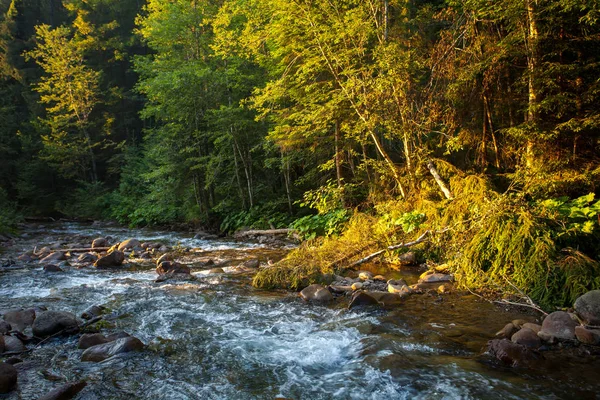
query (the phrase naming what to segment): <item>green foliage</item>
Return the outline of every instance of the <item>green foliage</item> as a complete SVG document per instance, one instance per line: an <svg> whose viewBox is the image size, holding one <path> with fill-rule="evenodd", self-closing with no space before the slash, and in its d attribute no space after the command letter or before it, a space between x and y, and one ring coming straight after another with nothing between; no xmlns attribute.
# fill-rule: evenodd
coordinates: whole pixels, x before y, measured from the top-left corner
<svg viewBox="0 0 600 400"><path fill-rule="evenodd" d="M267 203L259 207L254 207L247 211L245 210L227 213L222 219L220 230L223 232L232 233L241 229L269 229L284 228L288 226L290 218L288 214L276 210L281 206L275 203Z"/></svg>
<svg viewBox="0 0 600 400"><path fill-rule="evenodd" d="M340 234L343 230L345 223L349 220L351 213L345 209L336 209L322 214L310 215L299 218L292 223L290 227L296 230L299 236L304 240L310 240L320 236L326 236L326 237Z"/></svg>
<svg viewBox="0 0 600 400"><path fill-rule="evenodd" d="M13 231L15 228L16 224L20 221L21 217L17 211L16 206L13 202L9 201L8 197L5 191L0 187L0 233L5 233Z"/></svg>

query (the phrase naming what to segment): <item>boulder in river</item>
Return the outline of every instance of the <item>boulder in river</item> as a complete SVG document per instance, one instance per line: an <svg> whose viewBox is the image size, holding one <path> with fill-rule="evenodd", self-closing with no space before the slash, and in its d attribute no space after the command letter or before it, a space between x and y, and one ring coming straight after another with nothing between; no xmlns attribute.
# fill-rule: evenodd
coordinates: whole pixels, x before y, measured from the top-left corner
<svg viewBox="0 0 600 400"><path fill-rule="evenodd" d="M99 238L94 239L91 246L92 248L107 247L108 245L109 244L107 239L103 237L99 237Z"/></svg>
<svg viewBox="0 0 600 400"><path fill-rule="evenodd" d="M592 290L577 298L574 304L574 308L576 312L587 324L596 326L600 326L600 290Z"/></svg>
<svg viewBox="0 0 600 400"><path fill-rule="evenodd" d="M42 397L38 398L38 400L65 400L72 399L80 392L84 389L87 384L87 381L80 381L76 382L68 382L54 389Z"/></svg>
<svg viewBox="0 0 600 400"><path fill-rule="evenodd" d="M105 313L106 312L106 308L102 306L98 305L93 305L89 307L81 314L81 318L88 320L92 319Z"/></svg>
<svg viewBox="0 0 600 400"><path fill-rule="evenodd" d="M530 329L526 328L519 329L519 331L512 335L511 340L514 343L522 345L526 347L536 349L540 347L542 343L540 338L537 333Z"/></svg>
<svg viewBox="0 0 600 400"><path fill-rule="evenodd" d="M452 282L453 280L453 276L449 274L437 273L436 271L435 273L425 274L421 275L420 280L419 278L419 283L429 283L448 282Z"/></svg>
<svg viewBox="0 0 600 400"><path fill-rule="evenodd" d="M5 334L11 331L12 327L11 326L8 322L4 321L0 321L0 335Z"/></svg>
<svg viewBox="0 0 600 400"><path fill-rule="evenodd" d="M97 268L107 268L116 267L122 265L125 259L125 254L121 251L115 250L100 258L93 264Z"/></svg>
<svg viewBox="0 0 600 400"><path fill-rule="evenodd" d="M17 371L13 365L4 362L0 362L0 393L4 394L10 392L16 385L18 376Z"/></svg>
<svg viewBox="0 0 600 400"><path fill-rule="evenodd" d="M510 365L514 367L528 364L530 362L539 358L539 356L531 350L519 344L514 343L507 339L494 339L488 342L488 352L499 360L506 364Z"/></svg>
<svg viewBox="0 0 600 400"><path fill-rule="evenodd" d="M78 345L78 349L87 349L94 346L101 344L107 343L109 342L103 334L99 333L92 333L88 334L84 334L79 338Z"/></svg>
<svg viewBox="0 0 600 400"><path fill-rule="evenodd" d="M542 324L542 329L538 332L538 336L543 340L552 343L558 340L575 340L575 327L578 325L568 312L561 311L557 311L546 316Z"/></svg>
<svg viewBox="0 0 600 400"><path fill-rule="evenodd" d="M179 274L188 275L192 272L188 266L175 262L167 261L163 261L157 266L156 271L159 275L172 274Z"/></svg>
<svg viewBox="0 0 600 400"><path fill-rule="evenodd" d="M121 338L109 343L99 344L86 349L81 356L81 361L99 362L115 355L130 352L143 350L144 344L137 338L129 336L130 337Z"/></svg>
<svg viewBox="0 0 600 400"><path fill-rule="evenodd" d="M75 316L71 313L63 311L46 311L39 314L35 320L32 327L33 333L36 337L44 338L61 333L66 334L72 334L79 331L79 325Z"/></svg>
<svg viewBox="0 0 600 400"><path fill-rule="evenodd" d="M50 273L57 272L64 272L64 270L60 267L56 265L52 264L48 264L43 267L43 271L46 272Z"/></svg>
<svg viewBox="0 0 600 400"><path fill-rule="evenodd" d="M596 329L589 329L582 326L575 326L575 334L578 341L584 344L595 345L600 344L600 330Z"/></svg>
<svg viewBox="0 0 600 400"><path fill-rule="evenodd" d="M508 322L500 331L496 332L495 336L502 339L504 338L509 339L518 331L518 329L512 322Z"/></svg>
<svg viewBox="0 0 600 400"><path fill-rule="evenodd" d="M243 262L242 265L243 266L247 268L257 269L260 265L260 261L257 259L250 259Z"/></svg>
<svg viewBox="0 0 600 400"><path fill-rule="evenodd" d="M38 262L43 263L51 263L53 262L66 260L66 255L62 252L59 251L51 253L43 258Z"/></svg>
<svg viewBox="0 0 600 400"><path fill-rule="evenodd" d="M166 253L162 255L157 259L156 264L158 267L162 262L167 261L175 261L170 253Z"/></svg>
<svg viewBox="0 0 600 400"><path fill-rule="evenodd" d="M328 302L333 300L333 296L330 291L326 288L319 284L312 284L301 291L299 295L306 301L311 302L319 303L323 303Z"/></svg>
<svg viewBox="0 0 600 400"><path fill-rule="evenodd" d="M141 243L136 239L131 238L133 239L128 239L122 242L118 245L118 251L122 251L126 249L132 249L138 247L142 248L141 247Z"/></svg>
<svg viewBox="0 0 600 400"><path fill-rule="evenodd" d="M522 329L527 328L525 329L529 329L533 331L537 334L542 329L541 325L533 323L527 322L522 325Z"/></svg>
<svg viewBox="0 0 600 400"><path fill-rule="evenodd" d="M83 263L94 263L96 260L97 262L98 257L97 255L93 253L88 252L86 253L82 253L77 259L78 262Z"/></svg>
<svg viewBox="0 0 600 400"><path fill-rule="evenodd" d="M36 317L35 309L32 308L28 309L14 309L3 312L3 318L13 329L22 332L26 328L32 326Z"/></svg>
<svg viewBox="0 0 600 400"><path fill-rule="evenodd" d="M21 341L21 340L16 337L12 336L3 336L2 338L4 345L4 349L2 350L6 353L19 353L25 351L26 349L24 345Z"/></svg>

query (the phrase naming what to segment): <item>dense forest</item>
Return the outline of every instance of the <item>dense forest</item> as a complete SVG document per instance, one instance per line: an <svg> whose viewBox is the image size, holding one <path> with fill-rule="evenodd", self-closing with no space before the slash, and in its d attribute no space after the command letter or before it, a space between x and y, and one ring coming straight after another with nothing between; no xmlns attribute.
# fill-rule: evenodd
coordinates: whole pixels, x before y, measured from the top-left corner
<svg viewBox="0 0 600 400"><path fill-rule="evenodd" d="M0 0L0 229L10 229L23 215L111 219L134 226L187 223L233 233L236 229L294 227L308 242L277 266L256 276L255 285L293 288L322 279L356 257L427 233L431 238L416 250L425 259L447 263L463 286L473 288L518 288L544 306L567 303L586 290L600 287L600 188L600 4L593 0L430 0L291 0ZM399 255L391 250L385 256L391 261Z"/></svg>

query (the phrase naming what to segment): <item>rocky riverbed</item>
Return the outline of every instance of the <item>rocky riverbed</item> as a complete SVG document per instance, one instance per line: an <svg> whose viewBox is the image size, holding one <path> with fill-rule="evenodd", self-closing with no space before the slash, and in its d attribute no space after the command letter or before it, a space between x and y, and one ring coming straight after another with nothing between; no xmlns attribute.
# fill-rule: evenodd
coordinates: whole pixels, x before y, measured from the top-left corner
<svg viewBox="0 0 600 400"><path fill-rule="evenodd" d="M23 226L20 235L0 242L0 390L7 399L123 399L127 398L160 399L273 399L278 397L295 399L486 398L596 398L600 387L593 302L585 299L576 308L583 321L573 319L577 314L552 314L549 319L538 313L505 309L453 289L450 276L442 270L425 272L412 265L392 274L379 264L364 265L363 271L336 278L330 287L313 286L298 293L266 292L251 288L251 277L260 268L268 268L289 250L284 246L224 240L213 236L130 229L98 224L55 223Z"/></svg>

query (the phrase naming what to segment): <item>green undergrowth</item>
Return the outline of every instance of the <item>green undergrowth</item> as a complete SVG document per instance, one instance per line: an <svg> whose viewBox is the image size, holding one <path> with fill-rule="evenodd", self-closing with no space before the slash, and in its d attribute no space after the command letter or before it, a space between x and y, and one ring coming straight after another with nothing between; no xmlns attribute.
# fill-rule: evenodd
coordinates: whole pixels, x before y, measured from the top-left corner
<svg viewBox="0 0 600 400"><path fill-rule="evenodd" d="M390 245L411 241L429 231L429 241L410 248L423 253L428 260L439 263L446 262L455 276L459 287L480 292L529 297L540 306L549 310L557 306L569 306L580 295L589 290L600 289L600 202L591 194L573 199L564 197L540 200L533 200L523 193L512 190L502 193L495 191L483 176L457 176L449 180L454 197L452 200L440 200L426 191L408 201L389 200L378 204L370 213L355 212L341 234L307 241L276 265L257 274L254 280L254 286L266 288L283 288L298 290L309 284L327 282L333 274L340 273L357 260ZM383 253L388 260L394 259L403 249Z"/></svg>

